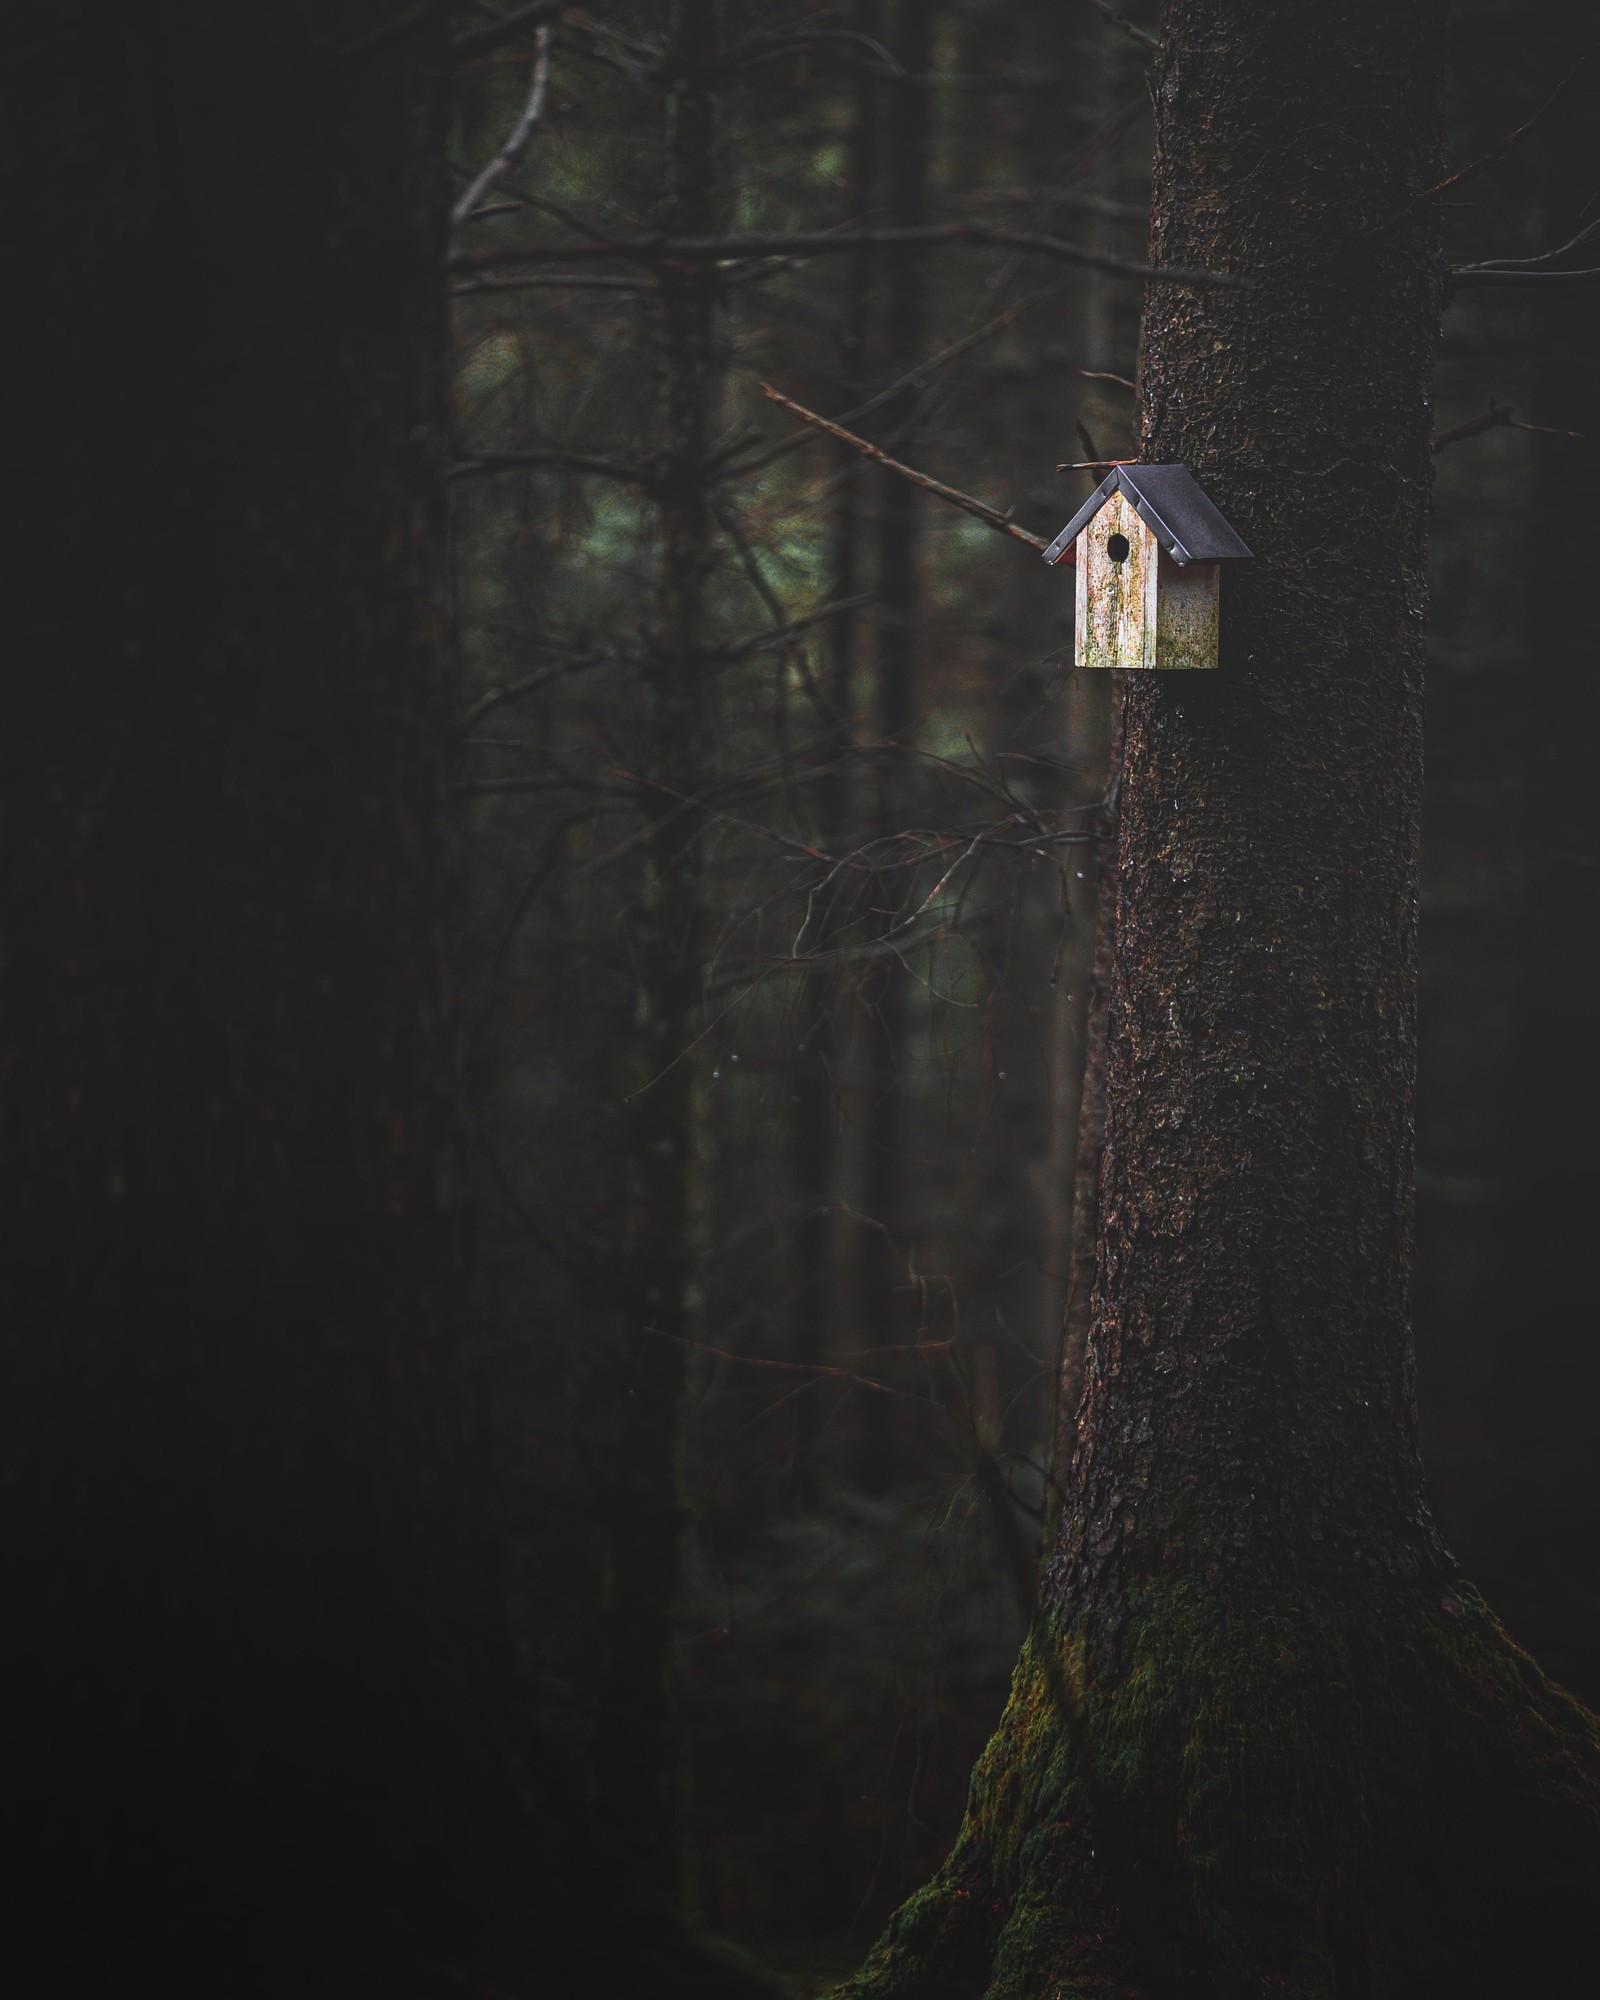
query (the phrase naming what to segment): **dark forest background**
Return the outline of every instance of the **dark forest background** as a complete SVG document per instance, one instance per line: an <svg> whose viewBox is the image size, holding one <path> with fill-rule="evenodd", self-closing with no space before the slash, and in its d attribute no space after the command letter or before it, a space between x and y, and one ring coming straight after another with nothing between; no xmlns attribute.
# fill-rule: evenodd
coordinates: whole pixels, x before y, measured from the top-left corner
<svg viewBox="0 0 1600 2000"><path fill-rule="evenodd" d="M15 1957L27 1924L67 1993L155 1976L170 1993L751 1991L738 1951L704 1952L677 1915L820 1991L945 1853L1017 1657L1077 1405L1099 875L1116 816L1114 686L1072 667L1072 578L1038 558L1111 461L1135 454L1155 0L594 0L592 7L338 0L229 16L191 0L136 11L65 0L19 21L0 140L26 359L7 373L16 510L1 549L15 636L0 743L0 1484L0 1769ZM1595 1307L1600 966L1599 287L1554 275L1600 262L1600 75L1591 5L1464 0L1453 10L1450 157L1482 165L1445 198L1451 263L1535 259L1541 283L1461 283L1443 316L1436 391L1414 1289L1424 1454L1443 1532L1516 1638L1587 1703L1600 1705L1600 1345ZM984 506L953 506L763 395L763 385Z"/></svg>
<svg viewBox="0 0 1600 2000"><path fill-rule="evenodd" d="M454 125L452 493L460 665L458 1006L469 1106L478 1317L514 1531L521 1638L547 1730L606 1824L714 1926L793 1968L846 1967L954 1834L970 1764L997 1718L1023 1624L1063 1411L1061 1346L1112 690L1071 667L1072 583L1027 548L798 423L760 394L763 381L1048 538L1100 477L1057 465L1132 455L1142 282L1147 190L1146 9L1017 0L862 0L850 7L524 9L517 35L465 9ZM1433 1502L1448 1537L1514 1634L1586 1701L1600 1701L1594 1248L1600 839L1595 829L1597 309L1592 289L1463 289L1445 315L1437 381L1415 1286L1421 1408ZM1454 260L1536 257L1600 217L1600 73L1587 68L1530 136L1449 200ZM1454 12L1452 155L1464 165L1539 111L1584 51L1588 12L1467 1Z"/></svg>

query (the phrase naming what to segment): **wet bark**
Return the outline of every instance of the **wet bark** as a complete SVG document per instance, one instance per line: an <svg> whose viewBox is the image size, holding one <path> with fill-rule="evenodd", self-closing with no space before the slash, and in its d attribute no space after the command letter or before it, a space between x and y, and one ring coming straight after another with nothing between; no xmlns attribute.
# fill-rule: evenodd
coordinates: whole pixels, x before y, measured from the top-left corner
<svg viewBox="0 0 1600 2000"><path fill-rule="evenodd" d="M1051 1481L1046 1508L1047 1549L1053 1545L1070 1479L1083 1391L1094 1293L1100 1214L1099 1187L1106 1123L1106 1072L1118 891L1117 848L1124 735L1121 675L1112 694L1116 704L1103 805L1095 816L1096 928L1083 1035L1083 1068L1078 1100L1077 1139L1071 1177L1068 1277L1058 1347L1050 1458Z"/></svg>
<svg viewBox="0 0 1600 2000"><path fill-rule="evenodd" d="M1422 1505L1408 1320L1424 539L1429 473L1428 383L1441 293L1435 220L1364 237L1438 174L1443 6L1246 9L1235 0L1169 0L1155 69L1156 161L1152 259L1223 268L1253 281L1241 292L1156 291L1146 310L1144 457L1187 463L1258 553L1225 587L1222 669L1213 676L1131 675L1127 695L1096 1280L1080 1431L1040 1620L943 1875L902 1912L849 1992L859 1995L1106 1993L1474 1994L1557 1981L1600 1880L1600 1740L1593 1720L1514 1648L1442 1547Z"/></svg>

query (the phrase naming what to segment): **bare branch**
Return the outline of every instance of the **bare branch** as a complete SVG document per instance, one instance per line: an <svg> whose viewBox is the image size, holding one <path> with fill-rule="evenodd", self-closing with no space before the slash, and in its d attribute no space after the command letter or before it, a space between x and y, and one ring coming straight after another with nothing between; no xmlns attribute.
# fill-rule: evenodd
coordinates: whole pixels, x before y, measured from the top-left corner
<svg viewBox="0 0 1600 2000"><path fill-rule="evenodd" d="M1370 240L1393 230L1440 197L1474 180L1537 130L1564 96L1600 47L1596 45L1585 52L1547 100L1533 116L1468 165L1420 192L1388 218L1362 232L1359 240Z"/></svg>
<svg viewBox="0 0 1600 2000"><path fill-rule="evenodd" d="M1136 44L1148 51L1156 51L1159 47L1158 39L1135 25L1113 9L1108 0L1089 0L1089 3L1100 16L1115 27Z"/></svg>
<svg viewBox="0 0 1600 2000"><path fill-rule="evenodd" d="M1458 279L1464 272L1529 270L1549 267L1600 232L1600 218L1596 218L1561 246L1533 257L1517 259L1489 259L1458 268L1454 274Z"/></svg>
<svg viewBox="0 0 1600 2000"><path fill-rule="evenodd" d="M734 51L736 67L747 70L778 60L787 55L815 44L833 42L864 48L872 54L882 66L885 74L896 79L906 80L908 74L886 46L870 35L859 31L839 28L824 28L783 35L770 34L754 37Z"/></svg>
<svg viewBox="0 0 1600 2000"><path fill-rule="evenodd" d="M767 257L793 258L850 253L864 247L918 247L960 243L1028 250L1110 275L1206 288L1247 288L1251 281L1229 274L1178 267L1159 267L1102 253L1046 234L957 222L910 227L783 232L751 232L714 237L670 237L654 234L619 237L607 242L538 244L459 253L449 260L449 268L463 274L516 264L582 261L610 256L645 264L717 265Z"/></svg>
<svg viewBox="0 0 1600 2000"><path fill-rule="evenodd" d="M785 645L800 633L823 621L874 602L874 592L867 591L830 601L807 613L786 621L749 638L732 643L718 650L716 657L724 661L733 661Z"/></svg>
<svg viewBox="0 0 1600 2000"><path fill-rule="evenodd" d="M574 657L537 671L515 682L491 689L468 707L461 718L460 727L464 729L474 725L498 707L525 697L550 682L615 658L614 653L598 652Z"/></svg>
<svg viewBox="0 0 1600 2000"><path fill-rule="evenodd" d="M557 449L535 450L474 454L449 467L445 476L450 481L517 470L546 469L581 473L648 488L653 476L649 468L638 463Z"/></svg>
<svg viewBox="0 0 1600 2000"><path fill-rule="evenodd" d="M658 281L653 277L635 277L590 273L539 273L506 280L477 279L452 287L452 296L461 297L519 293L536 290L608 290L631 294L654 290Z"/></svg>
<svg viewBox="0 0 1600 2000"><path fill-rule="evenodd" d="M802 421L836 438L915 485L956 506L994 528L1040 550L1048 546L1046 541L1021 527L1000 511L958 490L945 485L891 458L876 446L813 412L764 383L760 385L764 396L788 410Z"/></svg>
<svg viewBox="0 0 1600 2000"><path fill-rule="evenodd" d="M832 421L848 424L855 422L897 399L908 388L920 388L930 374L993 337L1034 305L1055 296L1065 280L1060 280L1025 297L993 319L924 360L876 394ZM727 466L723 477L742 479L814 441L812 435L802 432L780 441L751 458Z"/></svg>
<svg viewBox="0 0 1600 2000"><path fill-rule="evenodd" d="M1464 266L1451 269L1449 274L1455 285L1462 288L1500 287L1505 288L1600 284L1600 267L1558 271L1506 268L1490 266Z"/></svg>
<svg viewBox="0 0 1600 2000"><path fill-rule="evenodd" d="M532 4L524 5L480 27L457 33L449 42L449 53L454 60L463 61L488 52L530 27L539 27L542 34L549 32L541 25L557 19L568 10L568 0L532 0Z"/></svg>
<svg viewBox="0 0 1600 2000"><path fill-rule="evenodd" d="M547 96L550 70L551 31L548 26L537 29L530 91L523 110L503 145L472 181L450 212L451 226L458 228L465 224L495 181L520 159L543 112Z"/></svg>
<svg viewBox="0 0 1600 2000"><path fill-rule="evenodd" d="M1496 428L1510 428L1526 432L1583 441L1583 434L1522 422L1515 419L1512 406L1492 403L1485 413L1435 435L1431 442L1431 450L1435 454L1452 444L1477 436Z"/></svg>

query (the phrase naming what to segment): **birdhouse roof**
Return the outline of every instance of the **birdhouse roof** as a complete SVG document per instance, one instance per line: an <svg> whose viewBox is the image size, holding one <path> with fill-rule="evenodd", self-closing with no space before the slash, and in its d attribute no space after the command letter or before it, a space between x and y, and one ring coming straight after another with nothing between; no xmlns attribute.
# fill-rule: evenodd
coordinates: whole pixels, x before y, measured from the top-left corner
<svg viewBox="0 0 1600 2000"><path fill-rule="evenodd" d="M1253 553L1204 493L1186 467L1177 464L1128 465L1114 467L1095 492L1044 552L1044 561L1058 563L1090 521L1115 492L1122 491L1163 548L1178 564L1249 559Z"/></svg>

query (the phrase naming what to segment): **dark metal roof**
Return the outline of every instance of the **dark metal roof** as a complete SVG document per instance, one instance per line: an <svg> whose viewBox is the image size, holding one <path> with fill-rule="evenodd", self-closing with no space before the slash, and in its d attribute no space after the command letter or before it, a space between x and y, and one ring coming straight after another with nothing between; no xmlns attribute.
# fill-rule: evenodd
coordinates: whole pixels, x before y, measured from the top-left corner
<svg viewBox="0 0 1600 2000"><path fill-rule="evenodd" d="M1252 558L1253 554L1181 464L1116 466L1043 554L1045 562L1057 563L1087 524L1116 491L1121 490L1160 543L1180 566L1197 561L1226 561Z"/></svg>

